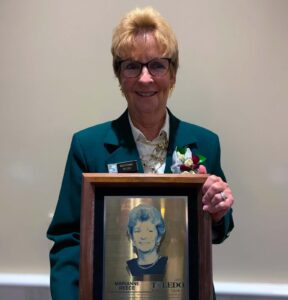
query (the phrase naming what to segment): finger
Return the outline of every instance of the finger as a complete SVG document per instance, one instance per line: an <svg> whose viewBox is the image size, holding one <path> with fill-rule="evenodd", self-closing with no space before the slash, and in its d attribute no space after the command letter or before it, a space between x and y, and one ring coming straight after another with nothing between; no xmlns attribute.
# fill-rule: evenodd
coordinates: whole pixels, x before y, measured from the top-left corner
<svg viewBox="0 0 288 300"><path fill-rule="evenodd" d="M213 202L217 203L223 200L220 193L227 189L227 185L225 182L221 181L217 181L210 184L210 186L208 186L207 185L205 194L204 194L202 199L203 203L207 204L209 203L213 203Z"/></svg>
<svg viewBox="0 0 288 300"><path fill-rule="evenodd" d="M213 214L218 213L222 211L225 214L228 209L233 205L234 199L232 194L231 194L225 199L227 200L222 200L218 202L218 198L217 201L215 199L213 203L211 203L206 204L203 206L203 210L208 212L211 214Z"/></svg>
<svg viewBox="0 0 288 300"><path fill-rule="evenodd" d="M198 172L198 174L207 174L207 170L205 166L203 165L199 165Z"/></svg>
<svg viewBox="0 0 288 300"><path fill-rule="evenodd" d="M224 198L223 200L222 194L221 196L221 192L217 192L219 193L214 194L213 199L212 197L210 204L211 202L211 205L215 207L215 206L224 201L227 199L227 195L225 200Z"/></svg>
<svg viewBox="0 0 288 300"><path fill-rule="evenodd" d="M203 185L202 191L204 195L208 190L214 183L222 181L222 179L221 178L214 175L210 175L207 179Z"/></svg>
<svg viewBox="0 0 288 300"><path fill-rule="evenodd" d="M218 214L218 213L223 212L224 215L226 211L227 211L229 207L228 207L222 202L218 203L216 206L210 205L205 205L203 206L203 210L210 213L211 215Z"/></svg>
<svg viewBox="0 0 288 300"><path fill-rule="evenodd" d="M228 203L229 201L229 197L231 200L232 196L233 198L231 189L227 185L226 189L220 191L214 195L211 201L211 204L215 206L219 203L224 202L224 203ZM227 200L228 198L228 202Z"/></svg>
<svg viewBox="0 0 288 300"><path fill-rule="evenodd" d="M231 207L232 206L234 201L233 196L229 199L227 199L227 200L220 203L219 203L218 207L215 207L215 212L210 213L211 216L213 221L216 222L220 221L225 215Z"/></svg>

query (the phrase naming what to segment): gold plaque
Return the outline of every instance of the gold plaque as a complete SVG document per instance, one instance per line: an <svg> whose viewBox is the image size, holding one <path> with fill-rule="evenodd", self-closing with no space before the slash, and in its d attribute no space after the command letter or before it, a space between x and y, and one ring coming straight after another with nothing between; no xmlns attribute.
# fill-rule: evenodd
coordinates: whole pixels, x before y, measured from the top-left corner
<svg viewBox="0 0 288 300"><path fill-rule="evenodd" d="M188 238L187 215L187 197L177 196L106 196L104 200L104 235L105 239L104 246L104 299L131 299L140 300L145 299L149 300L158 299L188 299L189 288L188 277Z"/></svg>

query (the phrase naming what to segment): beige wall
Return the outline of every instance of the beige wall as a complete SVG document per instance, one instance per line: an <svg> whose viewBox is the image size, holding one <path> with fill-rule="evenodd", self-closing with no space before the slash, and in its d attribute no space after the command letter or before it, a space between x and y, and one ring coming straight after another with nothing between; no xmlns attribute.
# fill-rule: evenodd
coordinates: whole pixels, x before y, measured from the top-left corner
<svg viewBox="0 0 288 300"><path fill-rule="evenodd" d="M272 282L287 283L288 273L287 211L288 177L287 142L288 82L288 1L282 0L160 1L87 1L49 1L29 0L25 1L1 0L0 5L0 133L1 141L0 176L0 272L23 273L48 273L48 251L51 245L45 238L45 232L50 221L48 215L54 211L72 133L87 126L117 117L126 108L111 69L110 42L112 29L123 14L136 6L154 5L171 23L178 37L180 46L180 66L176 88L169 105L173 112L181 118L210 128L220 135L222 143L222 163L236 198L235 209L235 230L225 244L214 247L214 265L215 281Z"/></svg>

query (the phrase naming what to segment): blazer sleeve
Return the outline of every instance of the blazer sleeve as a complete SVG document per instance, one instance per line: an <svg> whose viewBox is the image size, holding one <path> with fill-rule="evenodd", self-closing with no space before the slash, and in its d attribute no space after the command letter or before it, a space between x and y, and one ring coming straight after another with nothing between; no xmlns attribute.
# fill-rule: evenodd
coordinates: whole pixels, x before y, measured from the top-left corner
<svg viewBox="0 0 288 300"><path fill-rule="evenodd" d="M223 218L218 222L212 224L212 241L214 244L218 244L222 242L227 238L234 227L234 223L232 215L232 208L230 208ZM216 136L215 143L215 147L213 147L214 151L213 155L214 154L213 164L211 168L211 173L220 177L225 181L226 181L226 179L223 171L221 167L221 151L220 144L218 136Z"/></svg>
<svg viewBox="0 0 288 300"><path fill-rule="evenodd" d="M80 247L80 221L81 191L82 173L87 170L87 166L81 146L75 134L72 141L67 160L63 180L57 205L53 219L47 233L48 238L55 242L50 252L50 263L51 267L50 284L51 295L53 300L61 300L66 299L73 300L79 299L79 269Z"/></svg>

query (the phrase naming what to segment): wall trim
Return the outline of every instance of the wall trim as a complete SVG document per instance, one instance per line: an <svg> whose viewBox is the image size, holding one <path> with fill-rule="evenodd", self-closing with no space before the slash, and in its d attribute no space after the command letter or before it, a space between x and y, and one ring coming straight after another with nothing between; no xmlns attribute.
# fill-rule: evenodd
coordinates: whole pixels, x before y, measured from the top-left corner
<svg viewBox="0 0 288 300"><path fill-rule="evenodd" d="M16 274L10 273L0 273L0 286L22 286L49 287L50 279L49 275L45 274L22 274L14 273Z"/></svg>
<svg viewBox="0 0 288 300"><path fill-rule="evenodd" d="M215 282L215 290L218 295L227 295L248 296L252 296L279 297L283 297L288 298L288 284L281 284L261 283L227 282Z"/></svg>
<svg viewBox="0 0 288 300"><path fill-rule="evenodd" d="M288 284L281 284L259 283L251 283L229 282L219 282L215 281L215 287L216 293L220 295L228 295L249 296L284 297L288 297ZM0 286L12 286L49 287L49 274L20 274L4 273L0 273Z"/></svg>

